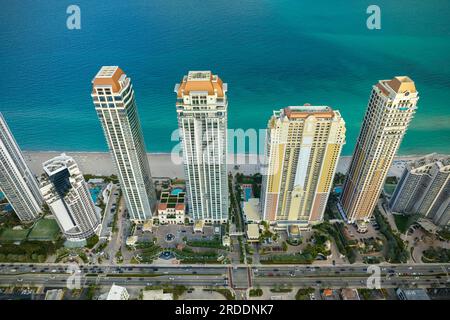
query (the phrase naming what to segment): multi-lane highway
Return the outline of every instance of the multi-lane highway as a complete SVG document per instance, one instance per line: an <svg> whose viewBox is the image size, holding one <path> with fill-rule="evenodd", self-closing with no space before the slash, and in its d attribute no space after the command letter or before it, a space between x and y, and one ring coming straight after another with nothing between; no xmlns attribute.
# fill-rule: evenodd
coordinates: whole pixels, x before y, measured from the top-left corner
<svg viewBox="0 0 450 320"><path fill-rule="evenodd" d="M241 281L239 286L240 290L250 286L261 286L290 285L304 287L316 287L323 288L334 287L338 288L347 287L366 287L367 279L372 274L366 265L310 266L265 265L255 266L250 269L244 265L237 266L215 265L201 265L189 266L185 265L163 266L150 265L94 266L79 266L79 273L82 287L92 284L109 285L113 283L126 286L142 286L164 284L179 284L191 286L229 286L236 288L233 274L237 274L239 270L248 270L249 277L247 286ZM430 264L410 265L402 264L400 265L380 265L380 281L381 287L417 286L436 287L450 287L450 264ZM51 286L56 287L65 287L69 276L67 265L61 264L0 264L0 285L18 285L22 284Z"/></svg>

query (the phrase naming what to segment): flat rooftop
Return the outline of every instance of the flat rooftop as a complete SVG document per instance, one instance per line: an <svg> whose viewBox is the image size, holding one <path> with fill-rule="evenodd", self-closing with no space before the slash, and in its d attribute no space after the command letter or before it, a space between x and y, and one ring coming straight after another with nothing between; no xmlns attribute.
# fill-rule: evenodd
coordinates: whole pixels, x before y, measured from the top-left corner
<svg viewBox="0 0 450 320"><path fill-rule="evenodd" d="M407 92L412 93L417 93L416 89L415 84L413 80L407 76L397 76L389 80L380 80L378 84L376 85L385 95L389 96L390 92L389 89L390 89L396 93L403 93Z"/></svg>
<svg viewBox="0 0 450 320"><path fill-rule="evenodd" d="M247 235L249 239L258 239L260 235L260 232L259 225L255 223L252 223L247 225Z"/></svg>
<svg viewBox="0 0 450 320"><path fill-rule="evenodd" d="M227 86L217 75L213 75L211 71L189 71L187 76L184 76L179 86L176 86L177 97L181 98L185 95L188 95L192 92L205 92L209 95L217 95L217 97L224 97L227 90Z"/></svg>
<svg viewBox="0 0 450 320"><path fill-rule="evenodd" d="M100 86L110 86L113 92L119 92L121 89L120 79L126 76L122 69L117 66L103 66L98 72L95 77L92 81L93 87Z"/></svg>

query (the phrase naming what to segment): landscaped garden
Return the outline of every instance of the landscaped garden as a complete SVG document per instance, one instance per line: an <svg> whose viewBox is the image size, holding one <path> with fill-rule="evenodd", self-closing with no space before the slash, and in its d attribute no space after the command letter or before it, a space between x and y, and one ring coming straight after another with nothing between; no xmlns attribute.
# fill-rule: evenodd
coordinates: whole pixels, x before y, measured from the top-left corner
<svg viewBox="0 0 450 320"><path fill-rule="evenodd" d="M378 208L375 208L374 213L376 221L380 228L380 232L382 233L385 238L384 245L384 256L386 261L392 263L406 263L409 256L405 243L401 239L391 228L385 217L379 212Z"/></svg>
<svg viewBox="0 0 450 320"><path fill-rule="evenodd" d="M449 263L450 261L450 249L447 249L438 247L434 248L433 247L428 249L423 252L422 261L426 263Z"/></svg>
<svg viewBox="0 0 450 320"><path fill-rule="evenodd" d="M295 297L296 300L310 300L310 295L314 293L314 288L306 288L304 289L299 289L296 294Z"/></svg>
<svg viewBox="0 0 450 320"><path fill-rule="evenodd" d="M416 222L420 216L421 215L409 215L393 214L394 220L398 230L402 233L404 233L408 230L410 226Z"/></svg>
<svg viewBox="0 0 450 320"><path fill-rule="evenodd" d="M345 255L350 263L354 263L356 259L356 249L355 251L356 241L354 240L348 240L344 232L344 225L341 223L337 223L331 224L327 222L324 222L320 224L313 226L313 229L330 237L333 238L338 250L341 254Z"/></svg>

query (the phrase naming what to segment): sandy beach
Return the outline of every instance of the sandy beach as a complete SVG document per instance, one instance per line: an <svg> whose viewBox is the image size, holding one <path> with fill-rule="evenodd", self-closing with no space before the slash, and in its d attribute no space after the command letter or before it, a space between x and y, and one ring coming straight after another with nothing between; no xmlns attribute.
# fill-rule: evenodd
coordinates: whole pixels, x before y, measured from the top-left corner
<svg viewBox="0 0 450 320"><path fill-rule="evenodd" d="M83 173L97 175L110 175L115 173L115 169L109 153L105 152L66 152L67 155L71 156L75 159ZM183 178L183 169L180 157L176 156L172 157L171 153L156 153L148 155L152 176L156 178L162 177L177 178ZM235 172L237 170L245 174L253 174L260 171L260 161L256 155L250 155L239 154L235 155L229 155L228 163L229 171ZM55 156L59 155L62 152L48 151L25 151L24 156L31 169L35 174L39 175L43 172L42 163ZM411 156L400 156L396 157L388 175L400 177L406 163L420 157L419 155L413 155ZM337 171L343 173L347 171L351 158L350 156L342 156L339 161Z"/></svg>

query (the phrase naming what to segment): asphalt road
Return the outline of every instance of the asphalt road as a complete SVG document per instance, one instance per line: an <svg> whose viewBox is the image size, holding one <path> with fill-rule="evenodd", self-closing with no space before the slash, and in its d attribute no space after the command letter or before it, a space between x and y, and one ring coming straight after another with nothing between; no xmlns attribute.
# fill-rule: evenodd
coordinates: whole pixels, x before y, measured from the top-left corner
<svg viewBox="0 0 450 320"><path fill-rule="evenodd" d="M167 283L174 284L209 286L226 286L230 285L231 268L236 268L224 265L200 265L190 266L186 265L168 266L145 265L97 266L80 266L81 284L85 286L94 283L101 285L109 285L113 283L126 286L143 286ZM261 265L252 267L251 275L253 286L271 286L288 284L298 286L326 288L333 287L366 287L366 282L371 273L367 271L368 265L309 266L299 265L284 265L280 266L272 265ZM393 287L413 285L431 287L450 287L450 264L430 264L412 265L403 264L399 265L380 265L381 287ZM61 264L0 264L0 285L7 285L29 284L65 287L67 278L71 275L67 271L67 265Z"/></svg>

